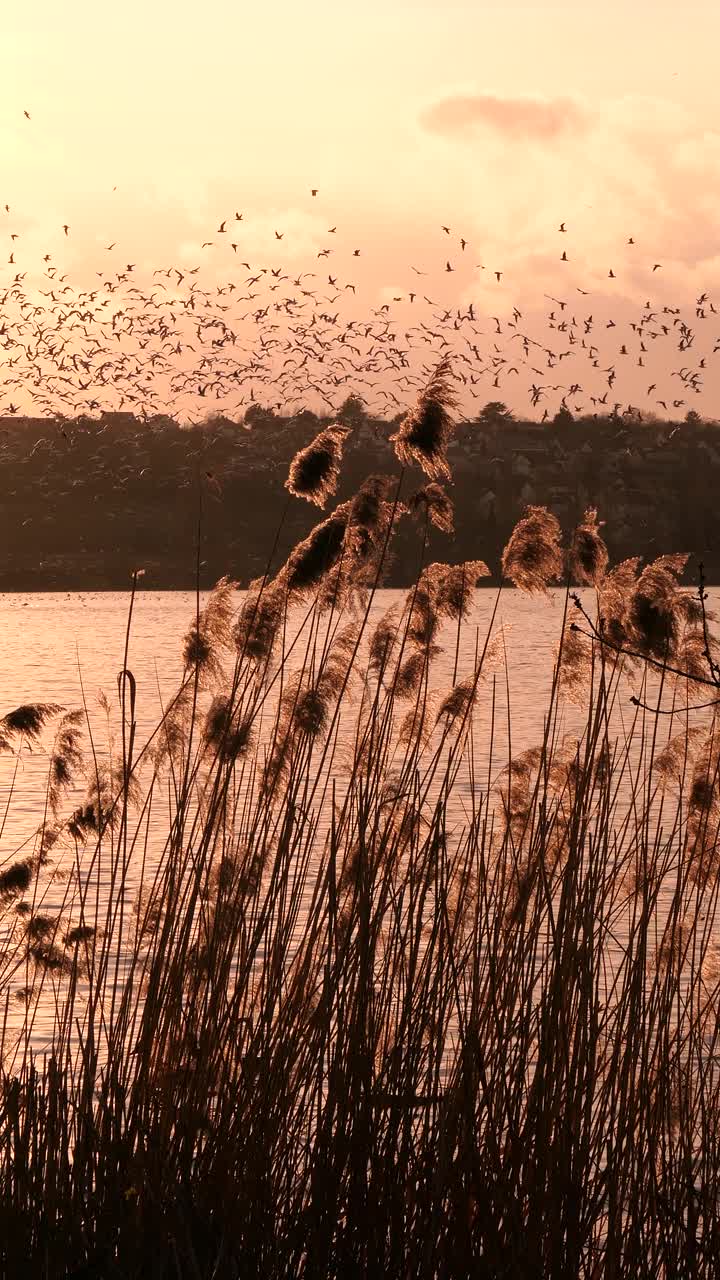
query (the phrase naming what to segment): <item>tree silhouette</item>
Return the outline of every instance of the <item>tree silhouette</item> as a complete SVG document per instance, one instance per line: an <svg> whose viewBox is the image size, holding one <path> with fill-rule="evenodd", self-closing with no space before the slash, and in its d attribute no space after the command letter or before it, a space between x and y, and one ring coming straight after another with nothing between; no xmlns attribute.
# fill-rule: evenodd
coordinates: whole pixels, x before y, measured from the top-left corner
<svg viewBox="0 0 720 1280"><path fill-rule="evenodd" d="M348 427L352 428L356 428L362 425L365 421L367 417L365 407L361 399L357 395L351 394L346 399L338 411L337 418L339 422Z"/></svg>
<svg viewBox="0 0 720 1280"><path fill-rule="evenodd" d="M487 403L480 412L478 416L478 422L485 427L496 427L502 425L507 425L515 420L512 412L503 402L493 401Z"/></svg>
<svg viewBox="0 0 720 1280"><path fill-rule="evenodd" d="M570 410L566 406L562 406L553 417L553 425L557 427L566 427L574 425L574 417Z"/></svg>

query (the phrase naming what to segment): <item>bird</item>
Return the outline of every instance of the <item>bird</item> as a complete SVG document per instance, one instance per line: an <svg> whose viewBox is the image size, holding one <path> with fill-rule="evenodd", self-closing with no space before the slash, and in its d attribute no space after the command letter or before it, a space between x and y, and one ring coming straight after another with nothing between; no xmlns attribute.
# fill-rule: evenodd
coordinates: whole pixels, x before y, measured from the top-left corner
<svg viewBox="0 0 720 1280"><path fill-rule="evenodd" d="M558 229L560 233L566 233L567 229L564 220L560 225Z"/></svg>
<svg viewBox="0 0 720 1280"><path fill-rule="evenodd" d="M63 229L65 236L67 236L69 232L69 225L67 224L63 224Z"/></svg>
<svg viewBox="0 0 720 1280"><path fill-rule="evenodd" d="M284 233L279 233L276 229L274 233L276 239L279 240L283 239Z"/></svg>
<svg viewBox="0 0 720 1280"><path fill-rule="evenodd" d="M313 188L312 190L311 188L311 196L315 198L318 194L318 189Z"/></svg>
<svg viewBox="0 0 720 1280"><path fill-rule="evenodd" d="M217 233L225 233L226 229L226 220L223 220L217 229Z"/></svg>
<svg viewBox="0 0 720 1280"><path fill-rule="evenodd" d="M446 272L452 272L454 269L451 265L449 261L446 261L446 265L445 268Z"/></svg>
<svg viewBox="0 0 720 1280"><path fill-rule="evenodd" d="M653 272L660 268L662 264L658 263L655 263L652 268Z"/></svg>
<svg viewBox="0 0 720 1280"><path fill-rule="evenodd" d="M26 119L30 120L32 118L27 110L24 110L24 115Z"/></svg>
<svg viewBox="0 0 720 1280"><path fill-rule="evenodd" d="M569 261L567 255L567 254L564 250L561 257L561 262L567 262Z"/></svg>
<svg viewBox="0 0 720 1280"><path fill-rule="evenodd" d="M612 269L610 269L608 274L609 278L615 278L615 275Z"/></svg>

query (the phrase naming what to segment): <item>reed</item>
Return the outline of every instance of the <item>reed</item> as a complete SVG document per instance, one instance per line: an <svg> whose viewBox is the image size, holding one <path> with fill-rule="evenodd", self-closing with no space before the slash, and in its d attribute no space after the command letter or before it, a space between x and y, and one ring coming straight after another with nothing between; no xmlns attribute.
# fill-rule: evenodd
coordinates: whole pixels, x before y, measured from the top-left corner
<svg viewBox="0 0 720 1280"><path fill-rule="evenodd" d="M405 601L378 622L371 611L397 523L415 512L452 527L445 455L451 403L444 364L393 441L406 464L421 463L433 483L406 505L391 482L375 476L243 597L223 578L181 642L185 675L151 736L138 743L134 680L126 659L119 686L121 730L106 749L90 734L90 716L51 705L18 708L0 720L0 748L11 753L55 730L35 843L0 865L2 1056L0 1068L0 1264L3 1275L135 1277L635 1277L716 1276L720 1250L720 1081L718 1077L720 741L713 639L704 601L679 586L680 558L610 568L594 510L564 545L556 519L532 507L507 543L503 572L522 589L537 592L566 577L565 611L540 743L514 755L499 711L497 596L487 632L475 634L472 670L458 671L459 640L486 564L425 565ZM331 432L313 442L290 467L290 492L322 504L334 489L341 439ZM32 1047L37 1018L51 1007L53 1029L42 1054ZM61 910L46 909L48 878L65 875ZM581 731L569 738L563 726L569 696L582 711ZM453 683L441 686L436 670L449 633ZM572 580L587 588L573 603Z"/></svg>

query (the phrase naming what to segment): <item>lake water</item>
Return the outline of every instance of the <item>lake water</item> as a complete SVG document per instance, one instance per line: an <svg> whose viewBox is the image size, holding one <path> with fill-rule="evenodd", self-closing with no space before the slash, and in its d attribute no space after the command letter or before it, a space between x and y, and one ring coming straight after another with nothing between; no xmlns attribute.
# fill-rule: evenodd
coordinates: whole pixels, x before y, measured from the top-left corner
<svg viewBox="0 0 720 1280"><path fill-rule="evenodd" d="M119 731L118 672L122 669L130 593L63 593L0 594L0 716L25 703L50 702L69 708L86 707L101 751L107 740L107 717L97 700L102 689L112 710L114 731ZM555 653L563 618L564 591L554 591L546 598L531 598L515 590L503 591L493 630L502 626L507 663L513 754L535 744L541 736ZM134 604L127 663L137 682L138 744L142 743L157 724L182 675L182 639L197 611L194 593L138 591ZM47 756L37 750L24 754L17 774L13 762L0 756L0 814L5 812L11 779L13 792L0 843L0 861L14 852L39 824L38 796L47 768ZM462 629L458 668L461 675L471 672L477 637L482 647L496 603L496 591L484 589L476 592L476 605ZM451 686L455 654L455 627L449 627L441 634L444 652L434 665L434 679L443 693ZM504 661L496 662L496 745L507 742L507 709ZM405 592L385 590L378 593L371 617L379 618L386 609L405 598ZM483 705L478 711L480 741L482 737Z"/></svg>
<svg viewBox="0 0 720 1280"><path fill-rule="evenodd" d="M0 595L0 715L26 703L53 702L68 708L86 707L99 755L107 751L108 732L119 734L118 672L122 669L130 593L44 593ZM474 736L481 773L485 781L508 760L508 724L513 755L540 742L565 604L564 591L555 591L545 598L531 598L514 590L505 590L497 610L494 628L503 627L505 658L495 662L496 675L485 682L475 715ZM135 599L127 660L137 682L138 748L152 731L182 676L182 638L196 613L194 593L139 591ZM42 818L48 755L41 747L15 757L0 754L0 867L30 851ZM457 669L461 677L471 672L477 644L482 648L496 602L495 590L478 590L473 611L462 630ZM450 627L439 637L445 652L436 660L434 681L443 694L451 688L455 655L455 629ZM62 911L65 887L61 880L44 888L43 911ZM372 611L377 618L392 604L404 600L404 591L380 591ZM38 1019L32 1037L36 1049L46 1041L51 1025L51 1005ZM583 713L570 706L565 712L564 730L578 732L584 723ZM618 705L618 731L632 716L629 684ZM468 782L457 783L457 814L461 823ZM492 760L487 757L494 698L494 744ZM20 981L21 975L0 974L0 987ZM109 718L97 697L102 690L110 707ZM157 828L159 849L164 827Z"/></svg>

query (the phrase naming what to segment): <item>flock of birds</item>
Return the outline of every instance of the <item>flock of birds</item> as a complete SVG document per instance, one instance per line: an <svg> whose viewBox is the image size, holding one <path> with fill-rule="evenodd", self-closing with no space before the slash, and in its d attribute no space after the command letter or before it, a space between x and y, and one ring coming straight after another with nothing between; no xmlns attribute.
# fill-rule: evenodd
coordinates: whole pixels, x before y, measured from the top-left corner
<svg viewBox="0 0 720 1280"><path fill-rule="evenodd" d="M286 230L275 228L276 262L254 262L243 247L244 212L227 214L199 245L197 263L142 270L112 240L102 246L103 259L92 283L76 284L49 251L33 261L13 223L13 209L7 204L0 208L0 243L7 238L6 278L0 277L0 415L76 416L122 410L141 416L167 414L193 421L211 411L236 417L253 402L291 413L304 406L334 412L352 392L373 411L389 417L406 408L443 355L451 356L460 404L472 413L472 401L527 401L531 412L546 419L562 407L576 413L643 413L623 397L625 370L635 368L632 386L646 385L643 410L680 418L702 392L712 357L720 352L716 307L706 289L685 308L647 301L629 320L626 302L613 314L612 285L584 288L561 274L562 286L525 306L509 305L505 270L469 261L470 242L446 223L436 230L443 251L433 263L407 266L407 288L388 297L362 310L364 249L344 241L341 227L332 224L307 271L286 267ZM449 303L445 279L461 268L497 291L496 315L470 301ZM572 261L571 230L563 220L558 227L558 273ZM654 279L662 264L648 261L647 271ZM61 240L71 240L72 227L64 223ZM321 204L319 188L309 189L313 203ZM608 282L623 275L608 267Z"/></svg>

